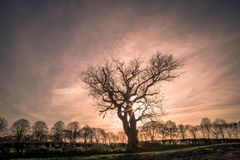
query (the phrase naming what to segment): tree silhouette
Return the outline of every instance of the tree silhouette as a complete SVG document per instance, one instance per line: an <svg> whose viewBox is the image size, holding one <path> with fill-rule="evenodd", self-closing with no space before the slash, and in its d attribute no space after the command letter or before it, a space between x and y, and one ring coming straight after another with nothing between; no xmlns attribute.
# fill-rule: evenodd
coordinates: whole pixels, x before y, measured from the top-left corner
<svg viewBox="0 0 240 160"><path fill-rule="evenodd" d="M105 135L102 135L106 133L105 132L103 129L99 128L93 128L93 132L95 140L97 144L99 143L102 138L103 140L103 136Z"/></svg>
<svg viewBox="0 0 240 160"><path fill-rule="evenodd" d="M189 127L189 131L193 138L194 139L196 139L196 135L199 129L199 127L190 125Z"/></svg>
<svg viewBox="0 0 240 160"><path fill-rule="evenodd" d="M65 135L64 136L65 127L64 122L60 121L59 121L55 123L51 130L52 137L52 141L55 142L59 143L62 142Z"/></svg>
<svg viewBox="0 0 240 160"><path fill-rule="evenodd" d="M159 127L161 124L161 122L155 121L150 121L146 123L142 126L142 130L141 131L145 133L149 138L150 136L151 141L153 142L155 138L159 132Z"/></svg>
<svg viewBox="0 0 240 160"><path fill-rule="evenodd" d="M32 127L33 131L33 135L34 139L35 139L40 142L46 141L47 140L48 128L45 122L41 121L37 121Z"/></svg>
<svg viewBox="0 0 240 160"><path fill-rule="evenodd" d="M121 143L125 143L127 139L127 137L125 133L126 132L119 131L118 134L119 139Z"/></svg>
<svg viewBox="0 0 240 160"><path fill-rule="evenodd" d="M105 130L101 130L102 138L104 144L108 143L107 142L107 137L108 139L107 135L108 136Z"/></svg>
<svg viewBox="0 0 240 160"><path fill-rule="evenodd" d="M140 139L140 141L147 141L148 138L147 137L146 133L142 131L142 126L138 126L138 139ZM125 133L125 132L124 131L124 133Z"/></svg>
<svg viewBox="0 0 240 160"><path fill-rule="evenodd" d="M90 127L87 125L85 125L81 130L80 132L81 136L82 138L83 136L84 142L85 143L87 143L87 140L91 138L92 131L91 127Z"/></svg>
<svg viewBox="0 0 240 160"><path fill-rule="evenodd" d="M77 138L81 137L80 136L80 126L79 122L73 121L75 122L70 122L67 126L65 132L66 135L70 142L72 143L76 142Z"/></svg>
<svg viewBox="0 0 240 160"><path fill-rule="evenodd" d="M209 139L210 137L211 129L212 125L210 119L208 118L202 118L200 126L200 129L204 137Z"/></svg>
<svg viewBox="0 0 240 160"><path fill-rule="evenodd" d="M107 137L107 141L109 141L106 143L111 144L112 143L113 137L114 136L112 132L108 132L106 133Z"/></svg>
<svg viewBox="0 0 240 160"><path fill-rule="evenodd" d="M165 127L167 131L169 135L171 140L175 137L177 136L177 132L178 130L175 122L174 122L170 120L169 119L166 123L166 125L165 126L167 127Z"/></svg>
<svg viewBox="0 0 240 160"><path fill-rule="evenodd" d="M86 71L82 72L82 79L85 84L89 87L90 93L97 101L99 108L100 114L106 115L110 111L116 111L117 115L123 123L123 128L125 132L128 137L128 149L136 149L138 144L137 133L138 135L137 126L137 122L144 119L149 118L151 119L160 115L159 110L160 106L157 97L158 93L154 88L159 82L164 81L170 81L176 78L179 74L175 72L183 65L179 61L173 58L172 55L166 55L159 53L153 55L149 62L145 63L139 59L135 59L127 63L122 62L114 59L110 62L109 61L98 67L89 67Z"/></svg>
<svg viewBox="0 0 240 160"><path fill-rule="evenodd" d="M180 137L184 140L186 136L186 134L189 128L189 125L187 125L179 124L178 127L178 132Z"/></svg>
<svg viewBox="0 0 240 160"><path fill-rule="evenodd" d="M233 137L238 138L238 134L239 130L238 127L238 123L234 122L230 123L227 125L227 126L226 130L229 137L230 138L232 138L232 136L235 136Z"/></svg>
<svg viewBox="0 0 240 160"><path fill-rule="evenodd" d="M7 128L7 124L8 126L7 120L4 118L0 117L0 137L3 131L4 132Z"/></svg>
<svg viewBox="0 0 240 160"><path fill-rule="evenodd" d="M28 120L24 119L19 119L21 120L16 120L18 121L14 122L11 128L12 131L15 136L17 142L22 142L27 133L29 132L30 128L30 122Z"/></svg>
<svg viewBox="0 0 240 160"><path fill-rule="evenodd" d="M227 129L227 124L225 120L221 119L216 119L212 124L212 131L211 129L213 136L216 136L214 137L219 138L220 135L223 139L225 138L225 134L224 134L226 127Z"/></svg>
<svg viewBox="0 0 240 160"><path fill-rule="evenodd" d="M114 134L113 139L113 141L115 144L118 143L119 139L118 135Z"/></svg>
<svg viewBox="0 0 240 160"><path fill-rule="evenodd" d="M158 131L161 135L162 136L162 140L166 140L165 139L169 134L169 129L168 131L166 123L162 122L163 123L159 123L158 130Z"/></svg>

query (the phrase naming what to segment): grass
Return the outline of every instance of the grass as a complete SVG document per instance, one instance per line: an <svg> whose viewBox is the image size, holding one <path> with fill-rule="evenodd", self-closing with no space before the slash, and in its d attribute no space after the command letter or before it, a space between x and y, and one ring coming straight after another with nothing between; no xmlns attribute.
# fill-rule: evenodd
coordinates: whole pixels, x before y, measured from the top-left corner
<svg viewBox="0 0 240 160"><path fill-rule="evenodd" d="M49 158L42 158L45 159L52 159L50 160L59 159L66 160L68 159L75 160L79 159L84 160L94 160L111 159L116 158L133 157L145 156L162 155L168 155L178 153L191 152L197 150L207 150L212 148L215 147L229 145L240 145L240 143L224 143L222 144L217 144L201 146L186 147L182 148L165 150L161 151L154 151L144 152L126 153L118 153L110 154L94 155L90 156L72 157L65 157L59 158L61 157ZM39 160L39 158L31 158L31 160Z"/></svg>

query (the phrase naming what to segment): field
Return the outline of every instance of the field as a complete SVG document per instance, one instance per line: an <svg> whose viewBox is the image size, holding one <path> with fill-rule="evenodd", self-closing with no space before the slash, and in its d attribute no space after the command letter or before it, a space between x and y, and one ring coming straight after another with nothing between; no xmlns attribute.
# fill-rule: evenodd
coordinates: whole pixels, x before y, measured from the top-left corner
<svg viewBox="0 0 240 160"><path fill-rule="evenodd" d="M70 159L75 160L81 159L82 160L106 160L104 159L111 160L143 160L147 159L151 160L155 160L159 159L164 160L239 160L240 158L240 143L226 143L222 144L217 144L200 146L186 147L175 149L170 149L159 151L146 152L126 153L106 154L89 156L73 157L66 157L62 158L58 157L50 158L40 158L43 159L53 159L51 160L58 159L66 160ZM39 158L32 158L35 159L41 159Z"/></svg>

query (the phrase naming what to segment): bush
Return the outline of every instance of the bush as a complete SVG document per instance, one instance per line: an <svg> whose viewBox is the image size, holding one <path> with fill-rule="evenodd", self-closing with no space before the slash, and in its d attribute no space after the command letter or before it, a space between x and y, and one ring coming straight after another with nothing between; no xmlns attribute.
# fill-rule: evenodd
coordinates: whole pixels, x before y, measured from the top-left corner
<svg viewBox="0 0 240 160"><path fill-rule="evenodd" d="M87 154L100 154L115 153L119 153L126 152L126 148L122 147L113 147L106 145L94 145L92 146L87 148Z"/></svg>
<svg viewBox="0 0 240 160"><path fill-rule="evenodd" d="M126 152L126 148L124 147L117 146L113 146L98 144L92 144L94 145L84 146L78 146L80 147L74 146L56 147L49 147L49 148L43 145L44 146L25 146L22 153L17 153L15 149L13 148L7 148L6 153L1 152L1 156L0 157L2 157L6 156L10 158L17 158L15 157L21 158L19 157L26 158L34 157L38 158L55 157L71 157L75 156L92 155L100 154L117 153L121 153ZM9 151L13 149L15 151L11 152Z"/></svg>
<svg viewBox="0 0 240 160"><path fill-rule="evenodd" d="M85 155L87 150L83 147L71 147L73 148L69 148L65 150L64 149L64 153L68 155L73 155L78 156Z"/></svg>

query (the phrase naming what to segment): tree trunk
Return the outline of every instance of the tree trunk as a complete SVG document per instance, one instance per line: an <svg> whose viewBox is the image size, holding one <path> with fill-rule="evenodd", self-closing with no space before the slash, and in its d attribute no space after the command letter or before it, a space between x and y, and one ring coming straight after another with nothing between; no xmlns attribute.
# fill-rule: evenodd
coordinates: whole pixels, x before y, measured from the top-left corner
<svg viewBox="0 0 240 160"><path fill-rule="evenodd" d="M117 111L118 116L121 120L123 124L123 128L128 138L128 143L127 147L129 151L135 151L137 150L138 140L137 120L135 118L134 112L132 110L132 103L129 103L126 108L126 110L129 112L124 112L122 115L122 112L121 107L118 107L118 113ZM128 118L129 116L129 120Z"/></svg>
<svg viewBox="0 0 240 160"><path fill-rule="evenodd" d="M137 136L138 132L136 128L130 128L127 134L128 138L128 149L131 151L135 151L137 148L138 143L138 139Z"/></svg>

